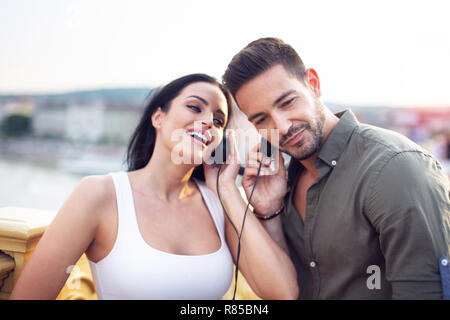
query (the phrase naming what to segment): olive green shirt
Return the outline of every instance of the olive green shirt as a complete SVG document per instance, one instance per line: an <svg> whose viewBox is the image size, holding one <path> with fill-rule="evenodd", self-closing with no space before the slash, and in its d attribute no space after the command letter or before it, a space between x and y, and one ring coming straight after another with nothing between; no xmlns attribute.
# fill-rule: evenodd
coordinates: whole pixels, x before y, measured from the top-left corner
<svg viewBox="0 0 450 320"><path fill-rule="evenodd" d="M288 176L288 192L285 197L286 213L281 217L290 255L297 270L300 292L299 299L442 299L442 290L439 269L439 258L443 255L450 258L450 231L449 180L438 161L422 148L405 137L392 131L365 124L359 123L350 109L336 114L340 119L321 148L314 163L318 171L318 178L307 191L306 215L303 223L293 203L293 197L299 174L304 168L299 161L291 160Z"/></svg>

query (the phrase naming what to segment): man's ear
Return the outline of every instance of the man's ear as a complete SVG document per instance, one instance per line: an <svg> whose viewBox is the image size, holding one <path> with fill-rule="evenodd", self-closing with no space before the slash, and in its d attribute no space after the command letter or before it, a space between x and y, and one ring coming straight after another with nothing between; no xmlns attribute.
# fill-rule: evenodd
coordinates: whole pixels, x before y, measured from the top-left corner
<svg viewBox="0 0 450 320"><path fill-rule="evenodd" d="M317 73L314 69L310 68L305 71L305 81L307 85L314 93L317 98L320 98L321 96L320 81Z"/></svg>
<svg viewBox="0 0 450 320"><path fill-rule="evenodd" d="M156 111L152 114L151 118L152 124L155 128L161 128L162 121L163 119L164 113L161 108L162 107L158 107Z"/></svg>

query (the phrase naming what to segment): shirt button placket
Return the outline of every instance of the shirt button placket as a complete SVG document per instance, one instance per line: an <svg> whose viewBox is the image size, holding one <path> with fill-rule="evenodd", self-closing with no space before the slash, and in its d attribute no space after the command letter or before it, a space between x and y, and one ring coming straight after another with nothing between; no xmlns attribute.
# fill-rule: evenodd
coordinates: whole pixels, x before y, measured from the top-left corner
<svg viewBox="0 0 450 320"><path fill-rule="evenodd" d="M313 282L313 299L319 299L319 291L320 283L319 270L316 259L314 258L313 247L311 242L312 238L312 228L315 222L317 214L316 210L316 206L320 192L320 188L319 184L315 183L310 187L307 193L307 198L306 207L307 205L306 214L307 216L305 220L305 238L307 245L307 253L309 257L309 266Z"/></svg>
<svg viewBox="0 0 450 320"><path fill-rule="evenodd" d="M319 192L319 184L313 184L310 188L307 193L307 211L306 209L307 216L305 220L305 239L307 239L307 253L309 257L309 265L312 277L313 283L313 299L318 299L320 281L319 274L317 266L317 262L315 261L314 256L312 249L313 247L311 242L312 236L312 226L314 225L316 216L315 207L316 202L317 204L317 199Z"/></svg>

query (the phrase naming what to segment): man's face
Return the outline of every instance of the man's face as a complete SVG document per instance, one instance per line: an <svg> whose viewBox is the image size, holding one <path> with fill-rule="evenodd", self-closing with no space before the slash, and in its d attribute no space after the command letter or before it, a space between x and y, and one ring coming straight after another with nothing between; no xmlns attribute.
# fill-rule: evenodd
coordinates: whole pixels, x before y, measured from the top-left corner
<svg viewBox="0 0 450 320"><path fill-rule="evenodd" d="M265 129L261 135L267 134L266 138L269 142L276 141L271 135L273 129L277 129L279 145L273 145L298 160L303 160L312 156L320 147L322 141L325 116L323 106L319 100L320 92L317 78L316 90L314 90L315 81L311 81L311 87L287 72L282 65L276 65L255 78L246 83L236 92L235 99L240 108L247 116L249 120L258 130Z"/></svg>

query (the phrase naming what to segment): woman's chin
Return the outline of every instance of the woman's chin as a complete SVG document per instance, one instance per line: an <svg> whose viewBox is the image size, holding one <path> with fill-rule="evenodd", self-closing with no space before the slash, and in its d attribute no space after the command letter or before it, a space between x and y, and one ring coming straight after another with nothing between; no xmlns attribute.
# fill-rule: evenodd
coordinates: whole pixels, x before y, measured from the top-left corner
<svg viewBox="0 0 450 320"><path fill-rule="evenodd" d="M191 164L195 166L201 165L206 157L206 150L200 150L196 148L193 149L195 150L183 150L183 159L188 161L186 162L185 160L185 164Z"/></svg>
<svg viewBox="0 0 450 320"><path fill-rule="evenodd" d="M211 144L206 146L205 145L201 145L191 141L190 139L186 139L180 143L176 144L173 148L171 153L172 161L177 164L181 164L197 166L204 163L208 163L207 159L209 159L214 151L214 145Z"/></svg>
<svg viewBox="0 0 450 320"><path fill-rule="evenodd" d="M208 161L207 160L211 158L212 154L215 150L213 145L205 146L202 147L198 145L191 145L192 149L188 147L183 149L183 153L185 153L187 159L190 159L190 163L196 165L196 166L204 163L208 163Z"/></svg>

